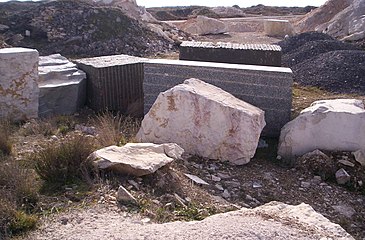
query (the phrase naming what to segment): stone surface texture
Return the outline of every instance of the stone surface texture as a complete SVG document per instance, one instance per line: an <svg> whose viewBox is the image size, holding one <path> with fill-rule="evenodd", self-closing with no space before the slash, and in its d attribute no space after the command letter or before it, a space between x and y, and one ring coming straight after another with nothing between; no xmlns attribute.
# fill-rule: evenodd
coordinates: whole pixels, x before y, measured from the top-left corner
<svg viewBox="0 0 365 240"><path fill-rule="evenodd" d="M144 74L143 59L141 58L125 55L113 55L109 56L79 59L74 61L80 69L86 72L88 81L87 88L87 105L95 111L104 111L106 110L119 112L126 115L130 115L134 117L139 117L143 116L143 84Z"/></svg>
<svg viewBox="0 0 365 240"><path fill-rule="evenodd" d="M201 35L216 34L221 34L227 32L227 28L224 22L213 18L211 18L204 16L199 15L196 19L191 19L185 22L182 27L182 30L191 34Z"/></svg>
<svg viewBox="0 0 365 240"><path fill-rule="evenodd" d="M39 55L37 50L22 48L5 48L0 50L0 118L6 118L17 121L18 120L25 120L38 117L38 100L39 96L38 79L38 59Z"/></svg>
<svg viewBox="0 0 365 240"><path fill-rule="evenodd" d="M352 41L363 39L365 38L365 0L329 0L322 6L309 13L301 20L297 24L298 29L302 32L315 30L326 33L334 37Z"/></svg>
<svg viewBox="0 0 365 240"><path fill-rule="evenodd" d="M294 29L291 24L288 20L269 19L264 22L264 31L266 35L271 36L282 37L287 36L285 35L291 36L295 34Z"/></svg>
<svg viewBox="0 0 365 240"><path fill-rule="evenodd" d="M323 100L312 103L311 106L303 110L298 117L285 125L281 132L278 150L278 155L285 157L289 157L300 156L316 149L332 151L352 151L363 150L365 147L365 114L364 105L361 100L349 99L337 99L333 100Z"/></svg>
<svg viewBox="0 0 365 240"><path fill-rule="evenodd" d="M179 159L184 151L181 147L174 143L155 144L151 143L128 143L122 147L114 146L110 146L96 151L88 157L94 162L94 165L100 169L106 169L114 171L118 173L139 176L147 175L153 173L160 168L170 163L176 159Z"/></svg>
<svg viewBox="0 0 365 240"><path fill-rule="evenodd" d="M182 84L176 86L162 93L160 93L156 101L148 113L144 118L140 129L137 135L137 140L144 142L164 143L169 142L175 142L185 149L186 153L202 156L211 159L215 159L227 161L239 165L248 163L255 153L261 132L265 125L264 115L264 111L243 101L236 98L232 95L219 88L197 79L188 79Z"/></svg>
<svg viewBox="0 0 365 240"><path fill-rule="evenodd" d="M227 239L231 240L254 239L252 240L260 239L289 240L287 239L326 240L332 239L341 240L353 240L354 238L343 229L340 225L332 223L322 215L318 213L310 206L304 203L294 206L278 202L272 202L253 209L244 208L240 210L223 213L210 216L201 221L184 222L178 221L160 224L143 224L142 218L130 217L125 217L120 211L112 210L107 211L97 205L87 209L70 209L73 210L58 214L56 220L50 219L34 232L30 233L30 239L85 239L92 240L107 239L114 240L118 239L129 240L160 240L164 239L185 240L206 240ZM59 224L60 220L65 217L70 219L69 224L65 225Z"/></svg>
<svg viewBox="0 0 365 240"><path fill-rule="evenodd" d="M218 42L220 43L189 41L185 41L180 45L179 60L186 60L212 62L230 63L254 65L271 66L281 67L281 47L277 45L261 44L248 44L228 43Z"/></svg>
<svg viewBox="0 0 365 240"><path fill-rule="evenodd" d="M160 93L190 78L196 78L218 87L240 99L257 107L265 111L265 120L267 124L262 133L263 136L278 137L281 129L286 123L290 121L292 104L292 90L293 76L292 72L289 68L232 64L191 61L155 59L151 59L144 63L144 80L143 84L144 94L144 112L147 113Z"/></svg>
<svg viewBox="0 0 365 240"><path fill-rule="evenodd" d="M39 116L42 117L58 114L67 115L77 112L80 108L84 106L86 98L86 75L83 71L79 70L75 64L59 54L52 55L39 57L39 86L40 90L39 105Z"/></svg>

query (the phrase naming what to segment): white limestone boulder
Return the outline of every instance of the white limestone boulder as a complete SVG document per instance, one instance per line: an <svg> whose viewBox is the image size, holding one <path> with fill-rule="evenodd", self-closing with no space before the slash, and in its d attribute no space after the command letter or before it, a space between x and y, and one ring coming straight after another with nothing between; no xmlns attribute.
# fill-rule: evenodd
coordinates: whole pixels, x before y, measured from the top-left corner
<svg viewBox="0 0 365 240"><path fill-rule="evenodd" d="M139 176L147 175L153 173L160 168L180 158L184 151L181 147L174 143L159 144L147 143L128 143L121 147L115 146L111 146L95 151L89 156L89 160L92 161L97 168L110 170L118 173Z"/></svg>
<svg viewBox="0 0 365 240"><path fill-rule="evenodd" d="M7 118L16 121L21 120L25 120L38 117L38 100L39 96L38 79L38 57L39 59L38 51L34 49L20 48L4 48L0 50L0 118Z"/></svg>
<svg viewBox="0 0 365 240"><path fill-rule="evenodd" d="M355 151L365 149L365 113L363 101L352 99L337 99L335 100L323 100L312 103L311 106L303 110L298 117L288 123L282 128L279 142L278 155L288 158L299 156L317 149L332 151Z"/></svg>
<svg viewBox="0 0 365 240"><path fill-rule="evenodd" d="M267 36L272 36L283 37L287 35L290 36L294 35L294 29L291 24L288 20L273 19L269 19L264 22L264 31Z"/></svg>
<svg viewBox="0 0 365 240"><path fill-rule="evenodd" d="M86 98L86 75L83 71L79 70L75 64L59 54L54 54L47 56L43 56L39 58L39 86L40 90L39 105L39 116L42 117L59 114L62 115L69 115L76 112L85 104Z"/></svg>
<svg viewBox="0 0 365 240"><path fill-rule="evenodd" d="M221 34L227 32L227 28L225 23L222 21L204 16L199 15L197 18L188 20L183 24L182 29L182 30L191 34L202 35L217 34Z"/></svg>
<svg viewBox="0 0 365 240"><path fill-rule="evenodd" d="M187 153L213 159L223 160L239 165L248 163L255 153L261 132L265 125L264 115L264 111L243 101L236 98L232 95L219 88L197 79L188 79L182 84L176 86L160 94L151 108L144 118L140 129L137 135L137 140L144 142L164 143L169 142L174 142L181 146Z"/></svg>

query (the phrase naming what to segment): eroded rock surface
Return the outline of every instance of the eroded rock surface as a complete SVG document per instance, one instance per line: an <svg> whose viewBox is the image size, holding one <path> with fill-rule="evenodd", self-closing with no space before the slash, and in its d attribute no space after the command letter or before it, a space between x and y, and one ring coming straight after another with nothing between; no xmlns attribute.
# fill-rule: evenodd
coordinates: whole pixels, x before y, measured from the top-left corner
<svg viewBox="0 0 365 240"><path fill-rule="evenodd" d="M38 51L34 49L20 48L4 48L0 50L0 118L8 118L12 120L25 120L38 117L38 100L39 96L38 79Z"/></svg>
<svg viewBox="0 0 365 240"><path fill-rule="evenodd" d="M179 144L187 153L202 156L212 159L225 160L238 165L248 163L255 153L261 132L265 124L264 115L264 111L237 98L219 88L197 79L189 79L182 83L160 94L142 122L142 126L137 135L137 139L143 142L165 143L172 142Z"/></svg>
<svg viewBox="0 0 365 240"><path fill-rule="evenodd" d="M349 99L337 99L335 100L323 100L312 103L311 106L303 110L298 117L285 125L282 129L279 142L278 153L280 156L287 157L299 156L317 149L332 151L356 151L365 148L365 114L364 105L361 100Z"/></svg>

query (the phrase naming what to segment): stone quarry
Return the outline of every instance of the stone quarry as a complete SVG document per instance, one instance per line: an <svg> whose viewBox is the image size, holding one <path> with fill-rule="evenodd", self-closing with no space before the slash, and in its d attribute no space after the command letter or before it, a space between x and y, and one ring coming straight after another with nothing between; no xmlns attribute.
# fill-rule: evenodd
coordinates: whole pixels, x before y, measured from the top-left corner
<svg viewBox="0 0 365 240"><path fill-rule="evenodd" d="M85 10L81 19L111 16L104 27L110 31L110 21L119 23L115 37L104 42L104 32L96 34L92 31L94 25L68 31L58 12L54 16L57 27L50 27L47 18L53 10L73 1L37 3L33 18L29 18L30 9L24 9L20 12L33 21L28 25L11 13L6 25L0 24L0 30L13 45L30 45L35 38L49 42L38 51L48 56L40 56L37 50L30 48L0 48L0 118L19 122L37 118L46 119L60 115L61 126L57 131L45 134L50 145L69 140L67 131L98 141L99 135L112 133L92 126L96 122L78 123L85 116L79 110L99 114L105 111L110 111L141 120L131 141L125 144L123 136L115 145L104 145L90 155L86 162L90 162L100 175L117 179L115 191L100 186L92 203L117 205L119 210L103 210L91 216L67 213L49 230L40 229L40 235L52 239L52 233L67 239L69 229L75 229L75 238L98 239L102 237L113 239L119 235L135 239L136 235L157 239L166 238L187 239L261 237L265 238L326 239L354 239L349 233L362 236L364 214L363 207L365 152L365 112L363 98L354 96L339 99L315 101L296 116L293 112L293 98L298 98L299 73L309 80L303 71L320 81L315 67L322 61L324 70L339 67L330 61L357 54L353 61L355 70L344 63L344 68L355 75L345 83L352 89L358 84L357 93L362 93L362 51L351 44L340 42L324 34L308 33L293 36L297 30L316 30L347 41L363 39L363 0L328 2L323 6L309 13L298 21L266 18L260 25L263 35L284 39L280 44L243 44L232 42L216 42L219 37L230 37L232 23L199 15L180 25L187 34L167 23L158 22L144 7L139 7L135 0L91 1L74 3L74 9L61 10L63 15L72 16L68 21L78 20L73 10ZM167 49L172 50L180 44L179 60L135 57L121 53L143 56ZM211 216L202 221L183 223L150 224L151 219L200 220L201 212L220 213L222 209L235 211ZM32 120L24 125L17 149L27 145L27 133L39 131ZM84 201L74 183L62 187L66 198L74 191L76 196L68 199L67 204ZM216 15L246 15L243 10L237 6L211 9ZM127 220L132 210L149 216L140 220ZM133 37L122 38L124 29L134 29L133 36L143 36L137 41L132 41ZM71 60L59 54L48 55L56 49L70 57L76 52L78 57ZM82 226L105 226L96 232ZM195 38L212 40L191 41L190 34ZM334 84L320 80L331 89ZM121 233L121 228L125 223L129 228ZM210 205L203 212L200 204ZM122 134L125 129L112 129ZM250 29L253 25L245 25L242 29ZM120 209L126 213L121 220ZM15 157L21 160L23 155Z"/></svg>

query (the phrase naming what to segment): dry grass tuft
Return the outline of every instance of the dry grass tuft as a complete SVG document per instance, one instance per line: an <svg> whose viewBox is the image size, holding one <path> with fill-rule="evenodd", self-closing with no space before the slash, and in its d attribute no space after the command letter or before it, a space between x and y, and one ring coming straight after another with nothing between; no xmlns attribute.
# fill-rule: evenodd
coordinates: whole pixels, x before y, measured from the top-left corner
<svg viewBox="0 0 365 240"><path fill-rule="evenodd" d="M101 147L104 147L112 145L116 145L120 146L126 144L127 142L131 142L135 141L134 138L140 126L140 121L130 117L126 117L120 114L113 115L111 112L106 112L102 114L97 116L93 120L93 124L96 128L98 133L97 139Z"/></svg>
<svg viewBox="0 0 365 240"><path fill-rule="evenodd" d="M92 173L92 164L87 160L88 156L96 149L93 142L89 137L77 135L69 138L60 144L55 146L51 144L45 145L42 150L34 153L30 158L35 164L35 169L39 176L48 184L55 186L61 186L69 184L76 183L80 181L84 181L88 182Z"/></svg>

